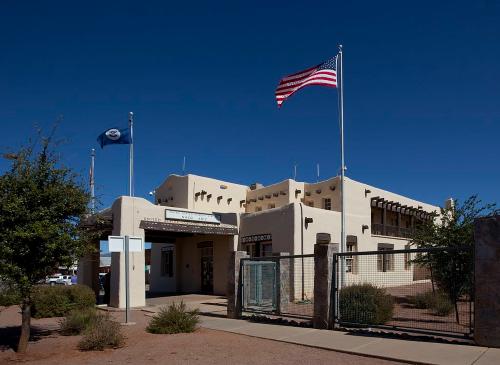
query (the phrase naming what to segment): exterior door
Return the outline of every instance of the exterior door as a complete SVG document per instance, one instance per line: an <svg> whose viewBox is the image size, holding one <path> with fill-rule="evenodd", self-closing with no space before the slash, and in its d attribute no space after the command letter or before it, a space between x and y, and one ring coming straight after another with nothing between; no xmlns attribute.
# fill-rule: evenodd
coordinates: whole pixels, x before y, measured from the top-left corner
<svg viewBox="0 0 500 365"><path fill-rule="evenodd" d="M201 249L201 291L204 293L213 293L213 247L206 247Z"/></svg>

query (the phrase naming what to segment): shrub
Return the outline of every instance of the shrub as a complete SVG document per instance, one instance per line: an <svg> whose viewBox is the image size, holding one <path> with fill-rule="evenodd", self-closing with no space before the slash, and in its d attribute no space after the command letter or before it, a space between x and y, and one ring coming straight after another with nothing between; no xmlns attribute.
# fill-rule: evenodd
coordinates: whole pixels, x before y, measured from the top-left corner
<svg viewBox="0 0 500 365"><path fill-rule="evenodd" d="M123 346L125 337L121 331L121 325L117 322L110 319L109 314L98 314L95 318L85 330L82 338L78 344L78 348L83 351L99 350L103 350L106 348L117 348Z"/></svg>
<svg viewBox="0 0 500 365"><path fill-rule="evenodd" d="M198 310L194 310L188 311L184 303L180 302L179 304L173 303L167 307L166 306L162 307L158 313L153 317L147 327L147 331L151 333L160 334L189 333L195 331L196 327L199 322Z"/></svg>
<svg viewBox="0 0 500 365"><path fill-rule="evenodd" d="M417 294L412 301L416 308L423 309L429 309L435 314L439 316L447 316L453 311L454 307L453 303L451 302L446 294L442 292L436 292L429 291Z"/></svg>
<svg viewBox="0 0 500 365"><path fill-rule="evenodd" d="M355 284L344 288L340 290L340 296L339 307L341 319L343 322L373 325L378 324L384 324L392 318L394 304L392 296L386 293L385 289L379 288L371 284Z"/></svg>
<svg viewBox="0 0 500 365"><path fill-rule="evenodd" d="M98 319L97 317L103 315L98 313L94 308L85 308L83 309L73 310L60 322L61 332L64 335L79 335L91 326Z"/></svg>
<svg viewBox="0 0 500 365"><path fill-rule="evenodd" d="M437 294L434 304L433 308L432 308L434 313L439 316L447 316L451 314L451 313L454 309L454 305L449 299L446 295L442 294L438 295Z"/></svg>
<svg viewBox="0 0 500 365"><path fill-rule="evenodd" d="M13 289L8 288L4 288L0 293L0 306L5 306L5 307L13 305L17 305L21 303L21 299L19 294Z"/></svg>
<svg viewBox="0 0 500 365"><path fill-rule="evenodd" d="M421 309L427 309L432 308L432 307L434 300L434 294L431 290L426 292L417 294L415 297L413 297L412 301L416 308Z"/></svg>
<svg viewBox="0 0 500 365"><path fill-rule="evenodd" d="M95 306L95 294L89 287L81 285L63 286L44 286L37 287L34 292L33 299L32 316L36 318L57 317L65 316L67 314L72 310L88 308Z"/></svg>

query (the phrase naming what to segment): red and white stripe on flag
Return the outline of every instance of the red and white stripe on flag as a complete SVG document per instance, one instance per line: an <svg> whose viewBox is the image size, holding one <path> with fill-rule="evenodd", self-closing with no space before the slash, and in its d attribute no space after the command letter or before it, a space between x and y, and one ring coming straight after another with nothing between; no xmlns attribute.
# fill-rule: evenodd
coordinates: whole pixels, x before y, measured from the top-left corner
<svg viewBox="0 0 500 365"><path fill-rule="evenodd" d="M306 86L312 85L316 85L337 88L337 72L336 57L335 57L321 64L287 76L280 80L280 82L276 89L275 94L276 100L279 107L286 99L297 91Z"/></svg>

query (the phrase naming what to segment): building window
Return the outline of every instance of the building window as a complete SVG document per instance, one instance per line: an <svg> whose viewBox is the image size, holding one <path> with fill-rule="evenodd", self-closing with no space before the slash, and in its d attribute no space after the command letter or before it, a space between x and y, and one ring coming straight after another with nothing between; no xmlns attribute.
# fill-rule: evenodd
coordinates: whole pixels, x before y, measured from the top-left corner
<svg viewBox="0 0 500 365"><path fill-rule="evenodd" d="M163 247L161 250L161 276L164 276L173 277L174 271L173 273L174 268L173 267L174 263L173 260L174 256L174 252L173 247Z"/></svg>
<svg viewBox="0 0 500 365"><path fill-rule="evenodd" d="M263 242L265 243L261 243L261 257L268 257L272 256L272 243L270 242Z"/></svg>
<svg viewBox="0 0 500 365"><path fill-rule="evenodd" d="M255 211L258 212L262 211L262 207L258 206L256 206Z"/></svg>
<svg viewBox="0 0 500 365"><path fill-rule="evenodd" d="M356 256L350 255L352 256L345 256L346 268L346 272L355 274L357 273L356 266ZM349 252L357 252L357 247L356 243L350 243L348 242L346 246L346 251Z"/></svg>
<svg viewBox="0 0 500 365"><path fill-rule="evenodd" d="M248 255L252 258L252 257L256 257L257 252L256 251L256 243L247 243L244 248Z"/></svg>
<svg viewBox="0 0 500 365"><path fill-rule="evenodd" d="M383 253L377 255L377 271L382 272L394 271L394 255L389 253ZM393 251L394 249L394 245L390 244L380 243L378 245L378 251Z"/></svg>
<svg viewBox="0 0 500 365"><path fill-rule="evenodd" d="M244 245L244 249L251 258L256 257L268 257L272 256L272 241L267 241L263 242L254 242L248 243Z"/></svg>
<svg viewBox="0 0 500 365"><path fill-rule="evenodd" d="M331 210L331 198L324 198L323 201L323 209L327 210Z"/></svg>
<svg viewBox="0 0 500 365"><path fill-rule="evenodd" d="M310 207L314 207L314 202L312 201L308 201L306 204Z"/></svg>
<svg viewBox="0 0 500 365"><path fill-rule="evenodd" d="M268 205L268 209L272 209L275 208L275 204L273 203L269 204Z"/></svg>

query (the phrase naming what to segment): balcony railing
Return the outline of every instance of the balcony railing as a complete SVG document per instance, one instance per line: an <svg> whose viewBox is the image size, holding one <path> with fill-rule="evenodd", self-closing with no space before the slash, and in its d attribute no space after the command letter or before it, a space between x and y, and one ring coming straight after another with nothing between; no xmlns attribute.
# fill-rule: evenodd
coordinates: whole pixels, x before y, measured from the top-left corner
<svg viewBox="0 0 500 365"><path fill-rule="evenodd" d="M396 237L409 238L412 234L414 229L410 228L406 228L395 226L380 224L372 224L371 227L372 234L377 235Z"/></svg>

